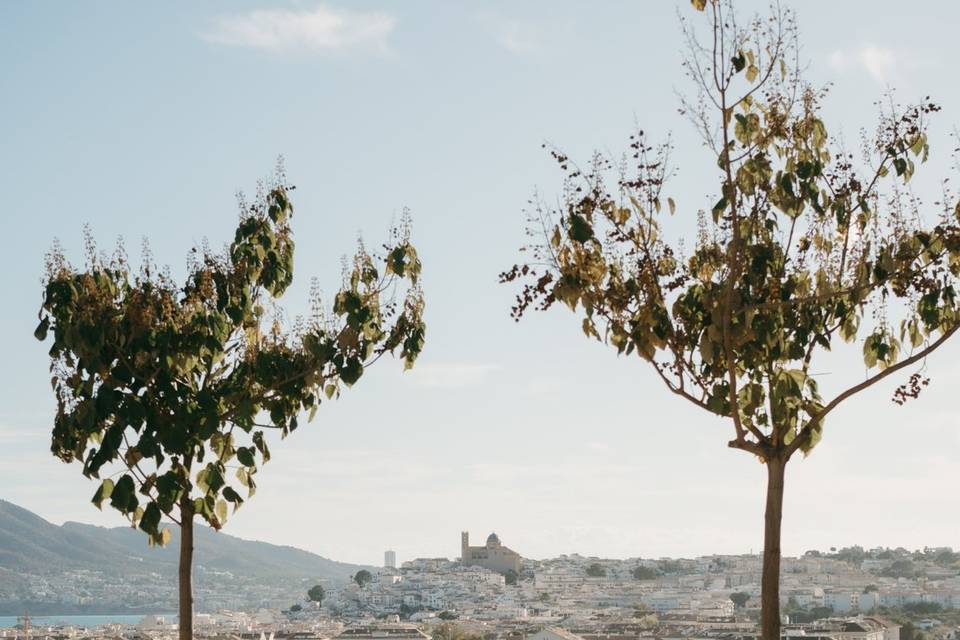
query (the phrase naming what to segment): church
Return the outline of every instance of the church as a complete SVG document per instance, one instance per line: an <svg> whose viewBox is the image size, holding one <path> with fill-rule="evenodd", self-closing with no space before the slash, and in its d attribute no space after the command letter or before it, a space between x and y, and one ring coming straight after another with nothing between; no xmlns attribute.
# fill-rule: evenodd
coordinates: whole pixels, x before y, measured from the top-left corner
<svg viewBox="0 0 960 640"><path fill-rule="evenodd" d="M496 533L492 533L488 536L485 546L470 547L469 542L469 532L461 532L461 563L466 566L479 566L505 574L511 571L517 574L521 573L522 559L519 554L503 545Z"/></svg>

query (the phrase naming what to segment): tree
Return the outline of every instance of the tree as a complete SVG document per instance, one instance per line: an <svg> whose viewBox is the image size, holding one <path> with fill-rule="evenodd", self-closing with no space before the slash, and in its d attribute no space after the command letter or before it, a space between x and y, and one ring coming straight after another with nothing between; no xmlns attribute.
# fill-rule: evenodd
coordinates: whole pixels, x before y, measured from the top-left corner
<svg viewBox="0 0 960 640"><path fill-rule="evenodd" d="M954 565L958 562L960 562L960 553L955 552L950 549L946 549L936 553L933 561L936 564L943 567L950 567Z"/></svg>
<svg viewBox="0 0 960 640"><path fill-rule="evenodd" d="M99 509L106 502L149 536L150 543L165 545L171 533L160 524L165 516L180 528L179 589L180 638L192 638L192 585L193 526L196 516L218 531L226 523L229 504L236 509L255 492L254 474L270 457L265 431L276 430L284 438L297 428L301 410L312 419L322 399L339 396L342 388L352 386L375 360L398 349L407 367L411 367L423 344L422 298L418 284L420 263L409 239L409 222L394 231L382 257L369 253L361 246L346 270L344 284L334 300L333 316L326 316L314 294L312 318L289 328L266 311L292 282L294 249L289 188L280 174L252 203L242 203L241 218L230 246L222 256L195 247L185 283L179 286L146 255L138 272L132 268L121 245L112 258L100 257L88 231L85 269L72 268L57 245L48 256L37 339L54 336L50 352L53 389L57 402L51 449L64 462L80 462L86 478L103 478L92 500Z"/></svg>
<svg viewBox="0 0 960 640"><path fill-rule="evenodd" d="M658 565L659 571L665 574L676 574L684 572L685 568L684 564L678 560L665 559L658 561Z"/></svg>
<svg viewBox="0 0 960 640"><path fill-rule="evenodd" d="M319 584L314 586L309 589L307 594L309 601L316 602L318 607L322 606L322 602L325 595L325 591L323 587Z"/></svg>
<svg viewBox="0 0 960 640"><path fill-rule="evenodd" d="M913 562L910 560L896 560L889 566L880 571L879 575L883 577L900 578L912 578L917 574Z"/></svg>
<svg viewBox="0 0 960 640"><path fill-rule="evenodd" d="M909 620L902 623L900 631L900 636L901 640L923 640L924 635L922 631L916 628L912 621Z"/></svg>
<svg viewBox="0 0 960 640"><path fill-rule="evenodd" d="M804 610L795 597L795 596L790 595L784 609L787 614L794 614L800 612Z"/></svg>
<svg viewBox="0 0 960 640"><path fill-rule="evenodd" d="M672 172L670 142L654 147L639 131L622 161L598 153L582 168L557 149L550 151L566 175L559 205L533 199L525 261L501 274L501 281L523 283L512 312L515 318L562 303L581 315L585 336L611 345L620 354L642 357L671 393L732 423L730 447L750 454L765 465L767 480L761 598L763 638L780 638L779 586L781 524L786 464L799 452L809 454L821 439L827 417L844 401L910 367L918 367L958 330L957 283L960 272L960 209L949 191L923 224L916 201L903 186L928 156L927 120L938 108L926 100L912 107L884 107L876 132L863 151L870 161L865 168L829 134L820 113L824 92L806 84L801 75L795 23L790 13L774 4L772 17L738 21L728 0L692 0L709 24L706 42L685 20L682 29L691 54L684 66L699 95L681 104L710 152L710 166L717 168L717 200L698 213L696 234L669 222L682 207L664 191ZM826 398L821 392L814 365L840 341L860 341L867 376L838 383ZM928 381L919 370L895 391L894 401L900 404L918 395ZM694 238L692 244L669 238L670 233Z"/></svg>
<svg viewBox="0 0 960 640"><path fill-rule="evenodd" d="M289 612L294 613L296 613L302 611L302 605L298 604L294 604L289 608Z"/></svg>
<svg viewBox="0 0 960 640"><path fill-rule="evenodd" d="M658 573L655 569L641 565L639 565L632 569L631 572L632 577L637 580L652 580L657 578Z"/></svg>
<svg viewBox="0 0 960 640"><path fill-rule="evenodd" d="M730 599L738 610L746 606L747 603L750 599L750 594L742 592L735 592L730 595Z"/></svg>
<svg viewBox="0 0 960 640"><path fill-rule="evenodd" d="M859 566L866 557L866 553L862 547L858 545L850 547L845 547L836 552L835 556L837 560L845 561L855 565Z"/></svg>
<svg viewBox="0 0 960 640"><path fill-rule="evenodd" d="M598 563L592 563L587 567L586 571L586 575L592 577L606 577L606 570L603 566Z"/></svg>
<svg viewBox="0 0 960 640"><path fill-rule="evenodd" d="M516 585L518 581L518 576L517 572L510 568L504 575L506 585Z"/></svg>
<svg viewBox="0 0 960 640"><path fill-rule="evenodd" d="M372 581L373 575L367 570L364 569L357 572L352 578L355 583L361 588L362 588L367 584Z"/></svg>

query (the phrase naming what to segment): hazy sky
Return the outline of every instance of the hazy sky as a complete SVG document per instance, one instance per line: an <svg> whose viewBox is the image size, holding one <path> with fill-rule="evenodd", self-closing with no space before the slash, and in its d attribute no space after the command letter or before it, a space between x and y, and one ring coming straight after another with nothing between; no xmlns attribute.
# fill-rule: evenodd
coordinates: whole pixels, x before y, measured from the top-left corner
<svg viewBox="0 0 960 640"><path fill-rule="evenodd" d="M214 247L230 239L236 219L235 193L269 174L278 155L283 154L295 191L296 279L284 302L292 314L305 310L310 277L317 276L331 294L338 284L341 255L351 250L359 233L375 244L405 205L412 209L428 304L427 348L413 373L387 360L287 441L273 445L274 457L259 477L259 491L226 526L231 534L298 546L336 559L380 564L383 550L394 548L400 558L458 555L462 528L481 542L491 530L528 558L574 552L623 557L747 552L761 548L764 469L746 454L727 449L732 427L667 394L641 360L617 358L611 349L584 339L576 316L560 309L515 324L508 316L514 290L497 284L497 273L512 264L524 239L522 209L535 188L553 198L561 176L540 146L546 140L583 159L595 148L619 154L636 122L657 137L673 131L680 173L670 189L678 203L678 232L692 231L696 210L717 200L711 161L678 113L674 90L690 89L680 71L680 41L675 10L690 13L688 0L469 2L221 2L198 3L0 2L0 192L4 193L0 333L0 495L57 523L72 520L122 526L121 515L89 504L96 485L48 454L53 407L45 349L31 337L41 299L42 257L55 235L80 262L82 224L89 221L105 249L121 234L134 257L146 235L158 260L182 274L188 249L207 236ZM955 395L960 374L960 338L929 360L932 386L903 409L890 402L892 385L869 390L830 416L820 448L788 469L783 551L849 545L960 545L960 429ZM835 84L827 103L828 127L854 145L888 85L905 101L931 94L944 108L932 129L933 159L917 179L918 194L934 200L953 145L944 135L960 122L958 11L954 2L847 2L806 0L797 4L811 79ZM824 388L863 376L856 345L820 368ZM763 7L760 2L741 2L744 12Z"/></svg>

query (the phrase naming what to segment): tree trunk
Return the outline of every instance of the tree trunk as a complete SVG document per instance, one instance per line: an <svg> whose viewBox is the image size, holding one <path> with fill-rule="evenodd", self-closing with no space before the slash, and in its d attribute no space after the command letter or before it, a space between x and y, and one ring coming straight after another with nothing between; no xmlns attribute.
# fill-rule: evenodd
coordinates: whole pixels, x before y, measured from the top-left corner
<svg viewBox="0 0 960 640"><path fill-rule="evenodd" d="M761 590L761 628L763 640L780 640L780 629L781 625L780 610L779 587L781 552L781 524L786 460L776 457L772 457L766 461L768 476L765 516L765 527Z"/></svg>
<svg viewBox="0 0 960 640"><path fill-rule="evenodd" d="M192 582L193 539L194 507L193 502L186 493L180 500L180 513L181 519L180 534L179 581L179 640L193 640L193 605Z"/></svg>

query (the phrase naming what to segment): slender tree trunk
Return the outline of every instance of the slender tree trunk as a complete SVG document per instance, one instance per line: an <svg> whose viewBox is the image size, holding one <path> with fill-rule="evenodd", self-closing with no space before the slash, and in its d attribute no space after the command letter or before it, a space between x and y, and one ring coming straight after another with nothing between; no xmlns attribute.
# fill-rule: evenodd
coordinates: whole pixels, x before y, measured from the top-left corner
<svg viewBox="0 0 960 640"><path fill-rule="evenodd" d="M193 640L193 605L192 582L193 536L194 512L194 504L186 493L181 499L180 504L181 525L180 530L179 583L179 640Z"/></svg>
<svg viewBox="0 0 960 640"><path fill-rule="evenodd" d="M780 610L779 587L781 552L781 524L786 460L776 457L772 457L766 461L768 476L765 515L765 527L761 590L761 628L763 640L780 640L780 629L781 625Z"/></svg>

